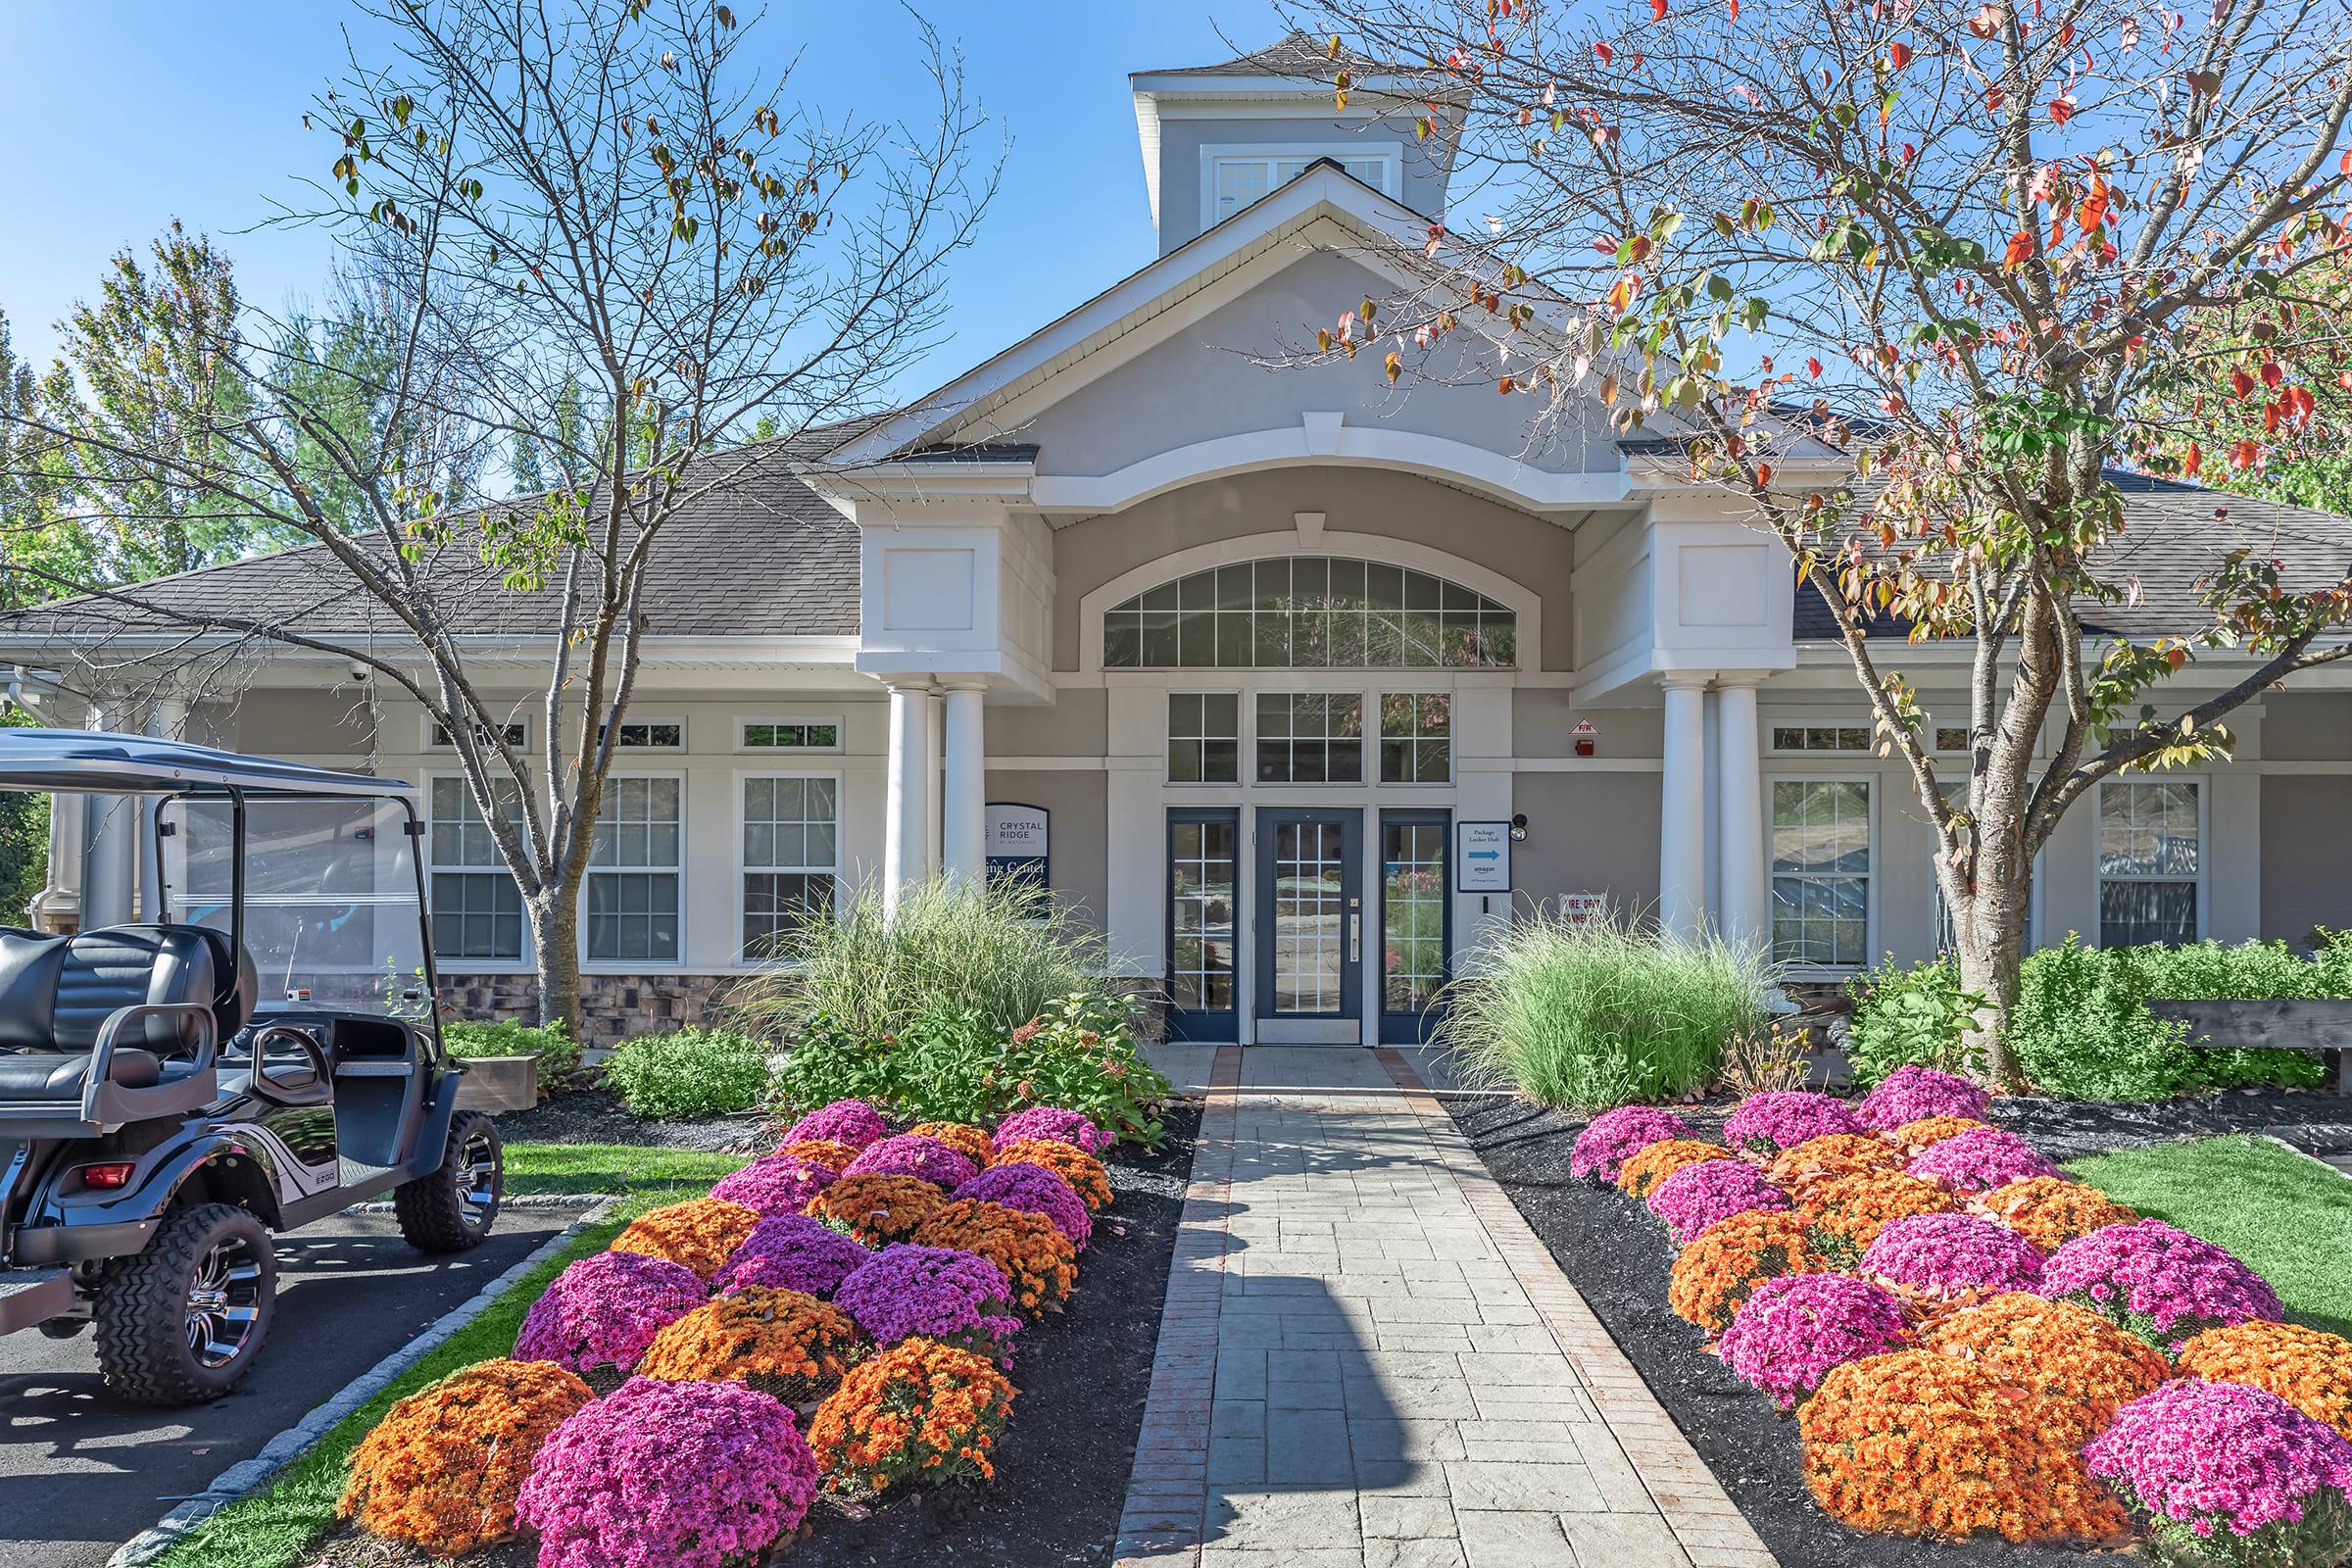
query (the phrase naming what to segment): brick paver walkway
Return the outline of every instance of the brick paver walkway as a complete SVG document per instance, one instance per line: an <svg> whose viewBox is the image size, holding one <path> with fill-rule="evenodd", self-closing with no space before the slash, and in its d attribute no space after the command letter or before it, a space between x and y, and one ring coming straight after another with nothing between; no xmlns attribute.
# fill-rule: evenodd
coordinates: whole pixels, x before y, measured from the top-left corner
<svg viewBox="0 0 2352 1568"><path fill-rule="evenodd" d="M1121 1563L1227 1568L1772 1568L1773 1560L1401 1056L1363 1050L1256 1048L1219 1054L1178 1241L1149 1402L1117 1550Z"/></svg>

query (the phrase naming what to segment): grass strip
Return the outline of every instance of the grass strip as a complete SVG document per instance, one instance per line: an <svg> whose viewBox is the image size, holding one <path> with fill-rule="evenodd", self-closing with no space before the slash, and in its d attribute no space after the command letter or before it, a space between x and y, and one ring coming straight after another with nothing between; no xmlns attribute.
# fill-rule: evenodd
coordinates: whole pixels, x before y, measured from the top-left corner
<svg viewBox="0 0 2352 1568"><path fill-rule="evenodd" d="M2316 1328L2352 1338L2352 1184L2326 1165L2265 1138L2225 1136L2091 1155L2068 1163L2069 1172L2149 1217L2163 1220L2231 1251L2270 1282L2292 1318Z"/></svg>
<svg viewBox="0 0 2352 1568"><path fill-rule="evenodd" d="M511 1195L615 1195L650 1198L660 1203L703 1196L711 1185L748 1162L744 1156L691 1150L601 1144L518 1143L506 1148L506 1191Z"/></svg>

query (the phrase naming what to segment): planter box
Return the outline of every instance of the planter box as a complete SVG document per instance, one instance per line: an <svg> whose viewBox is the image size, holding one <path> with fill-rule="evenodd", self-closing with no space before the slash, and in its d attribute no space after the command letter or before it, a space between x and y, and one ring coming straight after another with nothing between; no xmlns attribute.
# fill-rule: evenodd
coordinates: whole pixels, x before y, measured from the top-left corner
<svg viewBox="0 0 2352 1568"><path fill-rule="evenodd" d="M462 1058L458 1063L463 1073L456 1102L458 1109L478 1110L490 1114L528 1109L538 1102L538 1056L524 1055Z"/></svg>

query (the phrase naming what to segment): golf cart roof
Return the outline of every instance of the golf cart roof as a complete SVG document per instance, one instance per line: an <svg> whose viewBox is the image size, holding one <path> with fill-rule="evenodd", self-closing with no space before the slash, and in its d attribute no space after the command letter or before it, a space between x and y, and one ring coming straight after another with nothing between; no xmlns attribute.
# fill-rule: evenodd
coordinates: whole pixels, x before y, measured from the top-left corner
<svg viewBox="0 0 2352 1568"><path fill-rule="evenodd" d="M400 780L308 766L158 738L84 730L0 729L0 790L143 795L223 795L234 792L256 797L388 796L408 793L410 787Z"/></svg>

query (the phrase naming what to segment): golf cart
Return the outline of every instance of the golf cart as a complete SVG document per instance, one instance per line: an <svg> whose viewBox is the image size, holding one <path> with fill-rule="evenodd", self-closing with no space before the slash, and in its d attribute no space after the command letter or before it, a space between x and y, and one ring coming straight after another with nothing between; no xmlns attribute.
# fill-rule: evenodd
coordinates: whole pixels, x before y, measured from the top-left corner
<svg viewBox="0 0 2352 1568"><path fill-rule="evenodd" d="M138 832L149 858L141 922L57 935L0 927L0 1334L31 1326L60 1339L91 1327L106 1386L128 1400L160 1404L201 1402L230 1391L258 1357L271 1321L276 1276L270 1237L390 1192L404 1238L424 1252L460 1251L487 1236L502 1199L502 1149L489 1118L455 1108L460 1073L440 1044L419 854L421 828L400 783L132 735L0 729L0 789L111 797L106 832Z"/></svg>

